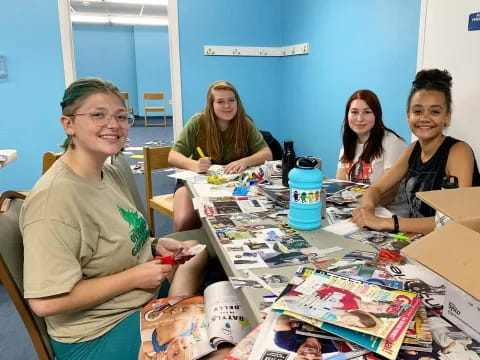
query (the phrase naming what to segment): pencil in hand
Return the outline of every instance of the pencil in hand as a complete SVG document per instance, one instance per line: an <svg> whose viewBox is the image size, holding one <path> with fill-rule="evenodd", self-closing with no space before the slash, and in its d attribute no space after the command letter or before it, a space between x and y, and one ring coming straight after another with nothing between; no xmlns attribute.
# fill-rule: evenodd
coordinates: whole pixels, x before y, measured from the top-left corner
<svg viewBox="0 0 480 360"><path fill-rule="evenodd" d="M200 146L196 147L196 149L198 153L201 158L205 158L206 157L201 148L199 147Z"/></svg>

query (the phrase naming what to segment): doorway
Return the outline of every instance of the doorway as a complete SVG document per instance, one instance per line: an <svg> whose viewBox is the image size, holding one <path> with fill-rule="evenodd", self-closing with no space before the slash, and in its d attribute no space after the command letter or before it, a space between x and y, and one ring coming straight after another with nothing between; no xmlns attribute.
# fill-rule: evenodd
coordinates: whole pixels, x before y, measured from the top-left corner
<svg viewBox="0 0 480 360"><path fill-rule="evenodd" d="M144 25L132 25L133 20L145 23L152 20L161 22L166 30L168 39L165 46L168 50L168 54L164 54L163 62L169 64L170 70L170 85L167 97L167 107L169 114L173 118L170 122L173 132L173 140L177 137L183 126L182 108L178 22L177 0L166 0L57 0L58 4L62 47L65 78L66 87L78 77L86 75L77 71L76 66L74 37L76 37L74 26L88 26L77 21L72 25L71 19L74 11L75 16L88 15L93 19L86 23L99 27L100 23L111 28L124 26L135 26L138 34L133 34L133 37L137 36L140 43L149 37L155 37L154 31L148 31L149 27ZM137 86L136 97L133 101L137 108L143 108L142 86ZM108 49L109 44L104 44L103 49ZM108 79L114 82L116 79ZM153 50L155 45L151 44Z"/></svg>

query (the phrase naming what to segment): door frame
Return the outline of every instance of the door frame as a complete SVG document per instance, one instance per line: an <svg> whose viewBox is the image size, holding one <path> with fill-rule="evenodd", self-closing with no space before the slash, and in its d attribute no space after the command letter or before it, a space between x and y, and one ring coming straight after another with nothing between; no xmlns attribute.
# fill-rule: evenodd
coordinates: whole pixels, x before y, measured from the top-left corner
<svg viewBox="0 0 480 360"><path fill-rule="evenodd" d="M173 138L176 139L183 127L183 116L182 112L180 58L178 20L178 7L177 0L168 0L168 21L169 49L171 80L172 100L171 100L173 120ZM64 68L65 85L67 86L76 79L75 62L75 58L73 44L73 36L72 25L70 17L70 6L68 0L57 0L58 5L60 33Z"/></svg>

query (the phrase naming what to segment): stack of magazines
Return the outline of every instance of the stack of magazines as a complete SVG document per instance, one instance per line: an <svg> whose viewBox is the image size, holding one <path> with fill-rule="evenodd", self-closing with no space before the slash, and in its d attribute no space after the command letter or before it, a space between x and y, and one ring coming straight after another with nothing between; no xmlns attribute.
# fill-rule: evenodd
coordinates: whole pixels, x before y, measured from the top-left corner
<svg viewBox="0 0 480 360"><path fill-rule="evenodd" d="M426 309L415 293L381 287L341 276L335 273L303 267L299 267L296 275L274 304L265 321L254 329L227 355L226 360L279 360L322 359L336 360L345 359L368 360L400 359L405 360L436 359L440 360L473 359L480 360L480 344L441 317L437 309Z"/></svg>
<svg viewBox="0 0 480 360"><path fill-rule="evenodd" d="M272 358L293 359L302 354L311 354L317 351L324 359L359 358L372 351L388 359L396 359L407 333L412 331L411 325L422 303L415 293L398 290L388 290L378 286L325 271L300 267L296 275L274 304L273 311L269 314L258 336L264 341L255 343L249 359L266 359L265 354ZM319 331L316 335L298 332L301 323L311 325Z"/></svg>

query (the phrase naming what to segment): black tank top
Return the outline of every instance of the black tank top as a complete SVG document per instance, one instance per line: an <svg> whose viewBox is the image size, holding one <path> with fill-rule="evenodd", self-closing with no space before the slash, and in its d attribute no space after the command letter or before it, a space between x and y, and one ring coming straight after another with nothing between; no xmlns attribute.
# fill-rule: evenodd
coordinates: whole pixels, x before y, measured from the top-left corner
<svg viewBox="0 0 480 360"><path fill-rule="evenodd" d="M406 177L406 184L405 188L407 196L411 218L428 217L435 215L435 210L416 197L416 192L435 190L440 190L444 176L447 176L445 171L450 148L460 140L447 136L435 153L427 162L423 163L421 159L421 148L419 142L417 141L411 154L409 160L409 168ZM472 177L472 186L480 186L480 176L474 155L474 169Z"/></svg>

